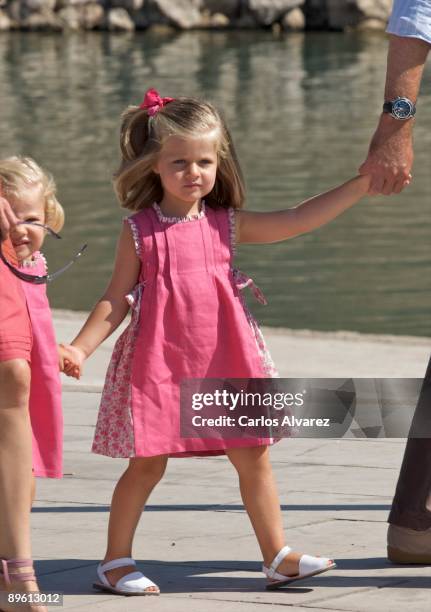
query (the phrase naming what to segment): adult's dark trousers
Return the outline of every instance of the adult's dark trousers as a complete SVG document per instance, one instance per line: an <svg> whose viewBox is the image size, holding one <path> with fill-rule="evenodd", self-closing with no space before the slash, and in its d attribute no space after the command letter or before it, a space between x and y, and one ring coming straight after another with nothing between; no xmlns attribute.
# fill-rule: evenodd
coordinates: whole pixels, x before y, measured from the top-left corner
<svg viewBox="0 0 431 612"><path fill-rule="evenodd" d="M414 415L402 463L396 490L388 520L392 524L420 531L431 528L431 394L431 358L430 358ZM426 508L427 500L430 510Z"/></svg>

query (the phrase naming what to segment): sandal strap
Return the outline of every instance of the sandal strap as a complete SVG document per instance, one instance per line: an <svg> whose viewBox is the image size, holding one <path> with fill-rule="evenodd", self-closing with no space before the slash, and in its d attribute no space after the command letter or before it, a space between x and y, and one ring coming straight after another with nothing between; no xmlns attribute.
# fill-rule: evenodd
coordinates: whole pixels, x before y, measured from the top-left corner
<svg viewBox="0 0 431 612"><path fill-rule="evenodd" d="M266 573L268 577L273 578L273 577L276 572L277 567L279 566L281 562L284 558L286 556L290 553L292 549L288 546L286 544L279 552L275 557L272 562L270 566L265 573Z"/></svg>
<svg viewBox="0 0 431 612"><path fill-rule="evenodd" d="M156 587L158 586L140 571L136 571L131 573L130 573L123 577L119 579L115 585L115 588L120 590L124 587L128 588L127 587L129 582L134 581L139 581L139 586L143 591L149 587Z"/></svg>
<svg viewBox="0 0 431 612"><path fill-rule="evenodd" d="M0 573L2 574L6 585L11 585L11 578L15 581L34 581L35 577L32 559L15 558L17 559L0 559L1 563ZM30 569L28 572L15 571L25 567Z"/></svg>
<svg viewBox="0 0 431 612"><path fill-rule="evenodd" d="M104 573L111 570L131 565L135 566L136 562L131 558L122 557L124 558L115 559L99 565L100 571Z"/></svg>
<svg viewBox="0 0 431 612"><path fill-rule="evenodd" d="M299 562L299 575L308 574L324 568L327 566L330 559L323 557L317 557L306 554L303 554Z"/></svg>
<svg viewBox="0 0 431 612"><path fill-rule="evenodd" d="M274 580L285 582L290 578L296 579L317 573L322 570L328 567L328 563L331 561L329 558L312 556L304 553L299 560L299 571L297 575L293 576L288 576L277 572L272 569L262 568L266 576Z"/></svg>

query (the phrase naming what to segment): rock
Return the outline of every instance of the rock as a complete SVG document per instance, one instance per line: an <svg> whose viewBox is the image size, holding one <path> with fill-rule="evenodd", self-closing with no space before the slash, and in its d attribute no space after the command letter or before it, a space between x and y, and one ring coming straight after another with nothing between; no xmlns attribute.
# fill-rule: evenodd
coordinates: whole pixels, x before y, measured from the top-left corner
<svg viewBox="0 0 431 612"><path fill-rule="evenodd" d="M82 6L95 3L95 0L56 0L56 9L59 10L70 6L75 7L82 7ZM100 4L102 5L104 4L104 0L101 0Z"/></svg>
<svg viewBox="0 0 431 612"><path fill-rule="evenodd" d="M12 25L12 21L8 15L2 10L0 10L0 31L7 31L11 29Z"/></svg>
<svg viewBox="0 0 431 612"><path fill-rule="evenodd" d="M363 14L367 18L372 19L376 19L385 22L389 19L391 13L392 7L392 0L356 0L357 7Z"/></svg>
<svg viewBox="0 0 431 612"><path fill-rule="evenodd" d="M279 21L273 23L271 29L274 36L277 37L281 35L282 31L282 27Z"/></svg>
<svg viewBox="0 0 431 612"><path fill-rule="evenodd" d="M155 6L162 16L174 25L182 29L189 29L200 25L202 17L200 9L203 8L202 0L151 0L151 4Z"/></svg>
<svg viewBox="0 0 431 612"><path fill-rule="evenodd" d="M18 23L21 19L22 18L26 16L23 12L20 0L12 0L7 6L7 13L12 20Z"/></svg>
<svg viewBox="0 0 431 612"><path fill-rule="evenodd" d="M390 15L392 4L392 0L343 0L343 3L338 0L327 0L328 24L331 29L343 30L347 27L356 27L366 19L377 19L381 21L386 22Z"/></svg>
<svg viewBox="0 0 431 612"><path fill-rule="evenodd" d="M338 0L327 0L327 7L328 25L330 29L343 30L347 27L352 27L358 24L362 16L361 12L358 10L356 0L343 0L343 3Z"/></svg>
<svg viewBox="0 0 431 612"><path fill-rule="evenodd" d="M88 30L92 30L102 25L104 21L104 11L103 7L99 4L93 2L82 7L81 12L81 22L84 29Z"/></svg>
<svg viewBox="0 0 431 612"><path fill-rule="evenodd" d="M108 11L106 15L106 25L108 30L113 31L133 31L135 28L134 22L132 20L129 14L125 9L121 8L113 8Z"/></svg>
<svg viewBox="0 0 431 612"><path fill-rule="evenodd" d="M313 29L320 30L328 28L328 19L326 7L322 0L306 0L304 11L306 22L308 28Z"/></svg>
<svg viewBox="0 0 431 612"><path fill-rule="evenodd" d="M211 15L220 14L229 18L238 17L240 16L242 0L203 0L203 8L209 11Z"/></svg>
<svg viewBox="0 0 431 612"><path fill-rule="evenodd" d="M130 11L130 15L135 25L135 29L142 30L147 29L151 24L151 22L147 15L146 11L141 9L136 11Z"/></svg>
<svg viewBox="0 0 431 612"><path fill-rule="evenodd" d="M376 19L372 18L368 18L361 21L356 27L357 30L362 31L367 31L371 30L376 31L385 31L387 25L387 21L385 20Z"/></svg>
<svg viewBox="0 0 431 612"><path fill-rule="evenodd" d="M286 31L300 31L304 30L306 23L305 16L303 12L300 8L295 8L290 11L284 15L281 22L282 28Z"/></svg>
<svg viewBox="0 0 431 612"><path fill-rule="evenodd" d="M66 5L79 6L85 5L91 2L93 0L59 0L65 3Z"/></svg>
<svg viewBox="0 0 431 612"><path fill-rule="evenodd" d="M172 25L164 24L157 24L152 26L151 31L153 33L160 36L172 36L176 31L176 30Z"/></svg>
<svg viewBox="0 0 431 612"><path fill-rule="evenodd" d="M248 9L254 16L260 25L268 26L281 19L287 12L304 4L305 0L248 0Z"/></svg>
<svg viewBox="0 0 431 612"><path fill-rule="evenodd" d="M110 6L114 8L123 8L127 10L132 12L134 11L138 11L142 8L144 4L144 0L111 0Z"/></svg>
<svg viewBox="0 0 431 612"><path fill-rule="evenodd" d="M258 26L255 16L249 12L245 12L240 15L241 16L233 21L235 27L241 29L256 29Z"/></svg>
<svg viewBox="0 0 431 612"><path fill-rule="evenodd" d="M44 8L39 12L30 13L25 19L20 20L20 28L24 30L37 31L43 31L47 30L52 31L59 31L63 29L62 23L56 14L50 9Z"/></svg>
<svg viewBox="0 0 431 612"><path fill-rule="evenodd" d="M29 12L43 12L43 9L48 9L54 11L56 4L56 0L25 0L22 4L26 6Z"/></svg>
<svg viewBox="0 0 431 612"><path fill-rule="evenodd" d="M222 28L229 27L230 25L230 20L228 16L227 15L223 13L218 12L213 14L212 14L210 18L210 23L211 27L218 28Z"/></svg>
<svg viewBox="0 0 431 612"><path fill-rule="evenodd" d="M79 12L77 8L73 6L67 6L67 7L60 9L57 14L60 20L64 30L78 31L81 27L81 24Z"/></svg>
<svg viewBox="0 0 431 612"><path fill-rule="evenodd" d="M211 14L209 10L205 9L201 14L201 19L199 25L200 28L210 29L225 28L230 25L230 21L228 17L220 13Z"/></svg>
<svg viewBox="0 0 431 612"><path fill-rule="evenodd" d="M145 0L143 8L139 12L141 21L146 20L149 26L167 25L173 28L173 23L161 12L158 6L157 0Z"/></svg>

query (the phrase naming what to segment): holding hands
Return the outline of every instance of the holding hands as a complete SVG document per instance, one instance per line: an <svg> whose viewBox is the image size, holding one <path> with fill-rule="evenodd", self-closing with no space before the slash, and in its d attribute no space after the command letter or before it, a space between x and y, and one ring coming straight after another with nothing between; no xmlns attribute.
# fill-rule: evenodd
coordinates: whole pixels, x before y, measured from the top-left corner
<svg viewBox="0 0 431 612"><path fill-rule="evenodd" d="M400 192L409 185L412 177L410 173L413 162L413 151L412 128L411 122L402 123L387 115L383 115L371 140L367 157L359 169L359 173L363 175L371 175L370 195L380 194L389 195Z"/></svg>
<svg viewBox="0 0 431 612"><path fill-rule="evenodd" d="M86 356L82 350L76 346L60 344L58 347L59 357L59 363L60 371L64 372L67 376L77 378L75 379L80 379L82 372L82 367Z"/></svg>
<svg viewBox="0 0 431 612"><path fill-rule="evenodd" d="M411 170L413 162L413 126L416 111L415 107L425 64L431 44L427 38L390 33L383 111L376 130L371 140L367 157L359 169L359 174L371 174L370 194L381 194L388 195L401 192L411 181ZM416 32L425 31L419 25L420 12L416 6L420 3L405 2L406 18L392 23L390 31L406 22L410 23L413 15L413 21L418 20L418 24L414 26ZM398 12L402 9L399 5Z"/></svg>

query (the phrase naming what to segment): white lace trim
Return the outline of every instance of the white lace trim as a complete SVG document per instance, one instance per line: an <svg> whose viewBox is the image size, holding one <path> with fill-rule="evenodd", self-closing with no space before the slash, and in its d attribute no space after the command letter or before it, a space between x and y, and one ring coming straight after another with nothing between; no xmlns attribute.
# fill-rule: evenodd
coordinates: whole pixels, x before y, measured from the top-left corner
<svg viewBox="0 0 431 612"><path fill-rule="evenodd" d="M229 227L230 245L232 256L233 258L236 254L236 232L235 209L232 207L228 208Z"/></svg>
<svg viewBox="0 0 431 612"><path fill-rule="evenodd" d="M206 216L205 207L205 203L203 200L201 203L201 208L199 212L194 214L182 216L183 217L168 216L164 215L159 206L155 201L152 206L156 213L160 222L173 223L194 221L202 218Z"/></svg>
<svg viewBox="0 0 431 612"><path fill-rule="evenodd" d="M125 217L124 220L125 221L129 223L132 233L135 246L136 252L140 260L141 258L142 260L142 251L139 237L139 233L137 225L135 221L130 217Z"/></svg>
<svg viewBox="0 0 431 612"><path fill-rule="evenodd" d="M34 252L31 258L32 259L24 260L19 264L19 267L26 268L32 268L38 265L39 261L42 259L45 265L45 269L48 270L47 260L46 259L44 255L40 252Z"/></svg>
<svg viewBox="0 0 431 612"><path fill-rule="evenodd" d="M48 271L48 265L47 260L43 253L39 253L40 260L41 259L42 259L44 263L46 274Z"/></svg>

